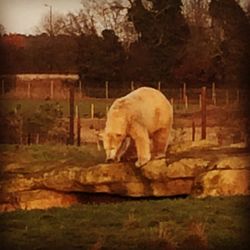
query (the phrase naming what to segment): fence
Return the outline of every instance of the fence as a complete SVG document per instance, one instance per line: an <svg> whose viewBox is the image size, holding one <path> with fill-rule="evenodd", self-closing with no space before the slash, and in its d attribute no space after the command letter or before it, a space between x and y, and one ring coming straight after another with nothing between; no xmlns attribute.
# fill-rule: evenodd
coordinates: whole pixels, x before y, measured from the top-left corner
<svg viewBox="0 0 250 250"><path fill-rule="evenodd" d="M63 96L57 92L64 93L63 98L67 103L71 95L70 111L68 115L71 117L70 119L67 138L65 140L65 134L59 138L62 141L66 141L67 143L74 144L75 140L75 135L77 135L77 145L81 144L80 138L81 134L80 117L84 117L82 103L88 101L88 108L85 107L85 114L92 119L97 118L104 117L113 99L127 94L139 87L144 86L148 86L156 88L166 95L173 105L175 112L186 112L201 111L202 129L201 139L206 139L206 109L207 105L221 106L233 104L237 106L246 99L246 91L239 89L218 89L214 83L207 87L205 91L200 88L189 88L187 84L182 84L177 88L167 88L167 84L160 83L162 82L141 84L133 81L119 88L114 83L104 82L101 87L91 88L89 85L85 86L81 81L77 81L74 85L74 89L71 88L70 95L69 94L69 88L60 84L52 79L42 83L44 83L42 93L37 81L35 88L35 83L30 81L22 82L23 95L23 99L35 100L36 99L43 99L48 97L52 100L60 100ZM12 90L17 93L16 85L12 86L2 78L1 83L1 96L4 100L6 98L11 100L14 97L10 94ZM44 138L36 134L32 140L32 135L28 135L27 144L30 141L42 141ZM78 121L77 123L77 127L74 128L75 113ZM194 136L192 137L195 138L195 128L196 124L192 123ZM102 115L98 114L100 107L102 108ZM22 141L22 135L19 135L20 141ZM43 93L47 93L44 98ZM75 110L75 104L77 104L77 108ZM86 97L93 97L94 99L88 98ZM32 111L35 111L34 106ZM102 101L101 105L99 101Z"/></svg>
<svg viewBox="0 0 250 250"><path fill-rule="evenodd" d="M121 84L117 82L109 82L107 81L94 85L98 87L91 87L91 83L87 84L78 79L76 75L69 76L65 75L34 75L22 76L0 77L1 87L1 98L18 99L37 99L66 100L69 98L68 91L68 87L62 82L68 79L72 79L75 83L76 98L81 99L86 97L95 98L114 99L125 95L137 88L143 86L153 87L160 90L175 104L179 104L183 103L187 109L191 105L199 103L201 88L192 88L184 83L173 88L167 86L174 86L164 82L146 82L142 83L133 81ZM239 103L248 97L246 97L247 90L236 88L224 89L226 88L217 88L216 84L214 83L209 86L207 84L207 90L206 92L208 104L219 105L228 105L232 103Z"/></svg>

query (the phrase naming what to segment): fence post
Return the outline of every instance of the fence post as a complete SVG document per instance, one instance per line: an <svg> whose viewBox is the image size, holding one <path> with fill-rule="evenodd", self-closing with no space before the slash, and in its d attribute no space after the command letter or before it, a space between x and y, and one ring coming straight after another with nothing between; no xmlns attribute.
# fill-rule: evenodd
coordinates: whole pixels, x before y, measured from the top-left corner
<svg viewBox="0 0 250 250"><path fill-rule="evenodd" d="M106 107L106 116L107 118L107 114L109 110L109 106L107 104Z"/></svg>
<svg viewBox="0 0 250 250"><path fill-rule="evenodd" d="M23 143L23 118L21 117L19 121L19 144L22 145Z"/></svg>
<svg viewBox="0 0 250 250"><path fill-rule="evenodd" d="M94 117L95 107L93 103L91 105L91 119L95 118Z"/></svg>
<svg viewBox="0 0 250 250"><path fill-rule="evenodd" d="M134 91L134 81L131 81L131 91Z"/></svg>
<svg viewBox="0 0 250 250"><path fill-rule="evenodd" d="M79 82L79 93L80 93L79 97L82 98L82 83L80 79Z"/></svg>
<svg viewBox="0 0 250 250"><path fill-rule="evenodd" d="M183 100L185 103L185 99L187 94L186 91L187 93L186 87L186 83L183 83L183 93L182 98L183 96Z"/></svg>
<svg viewBox="0 0 250 250"><path fill-rule="evenodd" d="M32 134L28 133L27 138L27 144L30 145L31 143L31 135Z"/></svg>
<svg viewBox="0 0 250 250"><path fill-rule="evenodd" d="M217 106L216 105L216 95L215 84L213 81L212 86L212 101L213 105Z"/></svg>
<svg viewBox="0 0 250 250"><path fill-rule="evenodd" d="M185 109L188 110L188 96L186 94L184 97Z"/></svg>
<svg viewBox="0 0 250 250"><path fill-rule="evenodd" d="M40 134L38 133L36 133L35 140L35 144L39 144L40 142Z"/></svg>
<svg viewBox="0 0 250 250"><path fill-rule="evenodd" d="M202 108L202 96L203 95L199 94L199 105L200 111Z"/></svg>
<svg viewBox="0 0 250 250"><path fill-rule="evenodd" d="M68 143L71 145L74 145L74 86L75 85L71 84L69 90L69 104L70 116L70 120L69 135L69 139Z"/></svg>
<svg viewBox="0 0 250 250"><path fill-rule="evenodd" d="M192 121L192 141L195 141L195 131L196 133L195 128L195 123L196 122Z"/></svg>
<svg viewBox="0 0 250 250"><path fill-rule="evenodd" d="M158 84L158 90L161 91L161 81L159 81Z"/></svg>
<svg viewBox="0 0 250 250"><path fill-rule="evenodd" d="M4 79L2 79L1 84L1 91L2 97L5 93L5 90Z"/></svg>
<svg viewBox="0 0 250 250"><path fill-rule="evenodd" d="M80 106L76 105L76 111L75 109L76 114L76 118L77 122L76 121L77 129L77 146L80 146L81 144L81 123L80 118L79 107Z"/></svg>
<svg viewBox="0 0 250 250"><path fill-rule="evenodd" d="M105 96L107 100L109 97L109 85L107 80L105 83Z"/></svg>
<svg viewBox="0 0 250 250"><path fill-rule="evenodd" d="M32 83L28 82L27 91L27 96L30 100L31 96L31 84Z"/></svg>
<svg viewBox="0 0 250 250"><path fill-rule="evenodd" d="M54 82L52 79L50 82L50 96L52 100L54 97Z"/></svg>
<svg viewBox="0 0 250 250"><path fill-rule="evenodd" d="M206 87L202 87L201 94L201 139L206 139Z"/></svg>

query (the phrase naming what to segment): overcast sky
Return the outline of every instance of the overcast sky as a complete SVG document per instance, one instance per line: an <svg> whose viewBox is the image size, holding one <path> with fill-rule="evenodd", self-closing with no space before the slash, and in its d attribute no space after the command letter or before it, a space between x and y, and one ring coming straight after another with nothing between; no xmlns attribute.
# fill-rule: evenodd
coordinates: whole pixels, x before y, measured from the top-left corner
<svg viewBox="0 0 250 250"><path fill-rule="evenodd" d="M0 23L4 26L7 33L17 33L30 34L35 32L35 26L38 26L42 18L45 14L49 12L49 8L44 6L47 4L53 6L53 11L62 13L66 13L70 11L77 11L81 6L81 0L0 0Z"/></svg>
<svg viewBox="0 0 250 250"><path fill-rule="evenodd" d="M77 11L81 6L81 0L0 0L0 23L4 26L7 33L13 33L30 34L35 33L35 27L39 25L43 16L49 12L49 8L44 6L47 4L53 6L53 12L66 13L70 11ZM250 1L250 0L241 0L242 2L246 2ZM91 0L84 0L89 1Z"/></svg>

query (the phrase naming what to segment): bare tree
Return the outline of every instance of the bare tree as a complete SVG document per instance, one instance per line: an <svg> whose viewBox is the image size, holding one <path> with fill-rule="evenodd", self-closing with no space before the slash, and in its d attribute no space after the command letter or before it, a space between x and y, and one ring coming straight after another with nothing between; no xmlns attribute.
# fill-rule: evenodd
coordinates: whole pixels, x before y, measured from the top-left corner
<svg viewBox="0 0 250 250"><path fill-rule="evenodd" d="M245 5L246 12L249 20L250 22L250 0L247 2L246 3L246 7Z"/></svg>
<svg viewBox="0 0 250 250"><path fill-rule="evenodd" d="M107 29L112 29L115 33L120 39L123 43L128 44L137 39L137 35L132 22L128 21L127 14L128 7L130 6L130 1L125 0L125 1L112 0L104 1L97 0L87 1L82 0L82 6L83 6L82 10L86 16L92 20L92 24L95 28L97 33L101 34L101 31Z"/></svg>
<svg viewBox="0 0 250 250"><path fill-rule="evenodd" d="M59 28L61 33L75 36L79 36L83 34L88 35L93 34L97 34L96 26L95 25L92 16L87 14L81 9L78 13L74 13L70 12L66 15L60 19L59 19L57 24Z"/></svg>
<svg viewBox="0 0 250 250"><path fill-rule="evenodd" d="M4 35L6 32L5 28L1 23L0 25L0 36Z"/></svg>
<svg viewBox="0 0 250 250"><path fill-rule="evenodd" d="M51 19L51 13L47 13L42 19L39 27L36 27L36 33L45 33L51 35L53 29L53 35L56 36L61 34L65 34L70 35L79 36L83 34L87 35L94 34L101 36L103 30L108 29L113 30L126 47L130 45L129 44L137 39L137 34L134 28L133 23L128 20L127 13L128 8L130 5L130 0L119 1L117 0L109 0L105 1L97 0L89 0L91 1L81 0L82 7L79 11L75 12L70 12L65 15L58 13L53 12Z"/></svg>
<svg viewBox="0 0 250 250"><path fill-rule="evenodd" d="M61 25L61 21L64 20L65 16L65 15L62 14L57 12L52 12L54 13L48 13L43 16L42 17L39 26L36 26L35 28L35 32L39 34L44 33L45 33L51 36L56 36L62 33L63 33L63 31Z"/></svg>
<svg viewBox="0 0 250 250"><path fill-rule="evenodd" d="M184 6L183 11L189 23L189 24L194 25L197 27L206 27L210 26L210 21L211 19L208 12L209 4L209 0L185 0L184 2Z"/></svg>

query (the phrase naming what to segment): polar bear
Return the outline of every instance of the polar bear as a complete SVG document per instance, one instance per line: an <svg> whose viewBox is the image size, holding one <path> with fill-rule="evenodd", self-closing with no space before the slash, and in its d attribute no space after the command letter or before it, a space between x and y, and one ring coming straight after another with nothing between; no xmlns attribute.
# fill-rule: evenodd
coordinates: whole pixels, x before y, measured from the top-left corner
<svg viewBox="0 0 250 250"><path fill-rule="evenodd" d="M173 122L173 110L172 106L165 96L159 91L153 88L147 87L142 87L133 91L125 96L115 100L108 111L106 123L103 135L103 143L106 154L106 161L120 161L121 157L128 149L131 144L132 139L136 149L137 160L135 164L138 168L144 165L153 158L157 158L164 157L168 146L170 133Z"/></svg>

